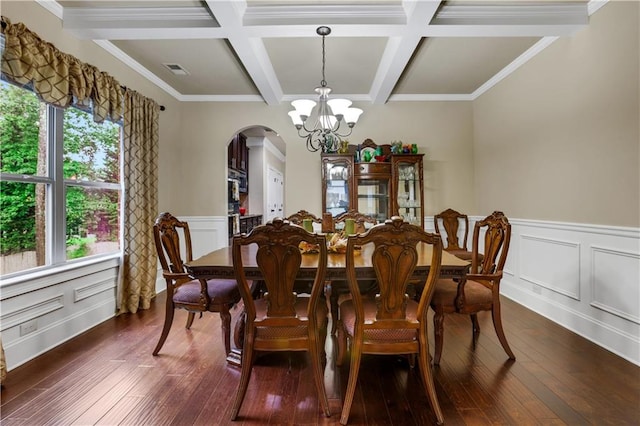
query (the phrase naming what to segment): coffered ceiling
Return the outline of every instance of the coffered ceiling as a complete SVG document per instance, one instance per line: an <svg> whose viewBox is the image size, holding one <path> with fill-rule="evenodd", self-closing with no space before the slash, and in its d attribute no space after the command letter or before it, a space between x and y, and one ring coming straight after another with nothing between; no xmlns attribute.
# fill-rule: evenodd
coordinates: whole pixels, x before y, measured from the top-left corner
<svg viewBox="0 0 640 426"><path fill-rule="evenodd" d="M313 1L306 0L110 1L45 1L39 2L62 18L64 30L79 38L94 40L105 49L127 63L180 101L254 101L275 105L311 95L321 79L321 37L315 33L318 26L327 25L333 30L326 40L326 79L333 92L356 101L382 104L391 100L471 100L558 37L569 36L588 25L590 15L599 4L583 0L563 1L543 0L533 1L335 0ZM170 68L178 65L185 74L174 74Z"/></svg>

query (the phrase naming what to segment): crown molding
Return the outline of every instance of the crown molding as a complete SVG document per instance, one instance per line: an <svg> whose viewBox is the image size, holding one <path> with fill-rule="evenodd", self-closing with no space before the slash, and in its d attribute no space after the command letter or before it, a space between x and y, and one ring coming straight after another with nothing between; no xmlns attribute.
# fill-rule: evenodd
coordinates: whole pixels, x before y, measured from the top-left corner
<svg viewBox="0 0 640 426"><path fill-rule="evenodd" d="M115 57L123 62L128 66L164 91L178 100L180 100L181 94L163 80L158 77L146 68L126 54L112 43L106 40L92 40L97 44Z"/></svg>
<svg viewBox="0 0 640 426"><path fill-rule="evenodd" d="M451 101L472 101L474 98L469 94L396 94L389 97L389 102L428 102Z"/></svg>
<svg viewBox="0 0 640 426"><path fill-rule="evenodd" d="M61 19L63 18L63 7L57 1L51 0L36 0L37 3L58 18Z"/></svg>
<svg viewBox="0 0 640 426"><path fill-rule="evenodd" d="M470 96L474 100L493 87L539 53L558 39L558 37L544 37L500 71L473 92Z"/></svg>

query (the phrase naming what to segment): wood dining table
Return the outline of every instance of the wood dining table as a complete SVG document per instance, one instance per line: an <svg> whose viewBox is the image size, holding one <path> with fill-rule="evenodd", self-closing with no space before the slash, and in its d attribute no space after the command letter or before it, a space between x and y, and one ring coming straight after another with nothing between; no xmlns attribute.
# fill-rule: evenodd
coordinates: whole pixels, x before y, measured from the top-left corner
<svg viewBox="0 0 640 426"><path fill-rule="evenodd" d="M221 278L234 279L235 275L232 258L232 247L224 247L213 251L185 264L186 271L195 279L206 279ZM465 275L471 263L458 258L443 250L442 255L440 274L440 278L451 278ZM355 262L356 276L358 280L376 279L371 260L373 245L369 244L356 251ZM344 253L328 253L326 280L346 280L346 258ZM250 245L242 247L242 258L247 279L258 280L262 278L256 262L257 245ZM419 245L418 250L419 259L413 275L414 280L428 276L432 253L431 246ZM314 280L319 255L314 253L303 254L298 279L303 279Z"/></svg>
<svg viewBox="0 0 640 426"><path fill-rule="evenodd" d="M193 279L214 279L218 278L235 279L235 273L232 258L232 247L224 247L213 251L185 264L185 268ZM360 249L354 257L357 281L371 282L376 279L375 272L371 262L371 255L374 249L373 244L367 244ZM470 266L470 262L458 258L443 250L441 259L440 278L451 278L460 277L466 274ZM344 253L328 253L326 281L337 283L346 286L346 257ZM256 262L257 245L242 246L242 255L245 274L248 280L259 281L263 278ZM411 279L424 281L429 272L433 247L421 244L418 247L418 262ZM315 277L319 256L314 253L306 253L302 255L302 261L297 280L312 282ZM227 359L230 364L239 365L241 351L235 348ZM238 335L234 340L238 341Z"/></svg>

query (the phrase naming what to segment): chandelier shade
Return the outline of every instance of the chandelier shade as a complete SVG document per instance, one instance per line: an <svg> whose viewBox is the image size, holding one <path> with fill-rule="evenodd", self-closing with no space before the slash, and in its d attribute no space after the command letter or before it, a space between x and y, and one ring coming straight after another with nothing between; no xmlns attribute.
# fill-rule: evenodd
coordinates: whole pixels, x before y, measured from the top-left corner
<svg viewBox="0 0 640 426"><path fill-rule="evenodd" d="M331 33L330 27L322 26L317 28L316 33L322 36L322 79L319 87L314 88L319 100L301 99L295 100L290 103L296 109L288 113L301 138L306 139L306 146L309 151L315 152L320 150L325 153L337 152L343 138L349 136L363 111L358 108L351 107L352 101L343 98L329 99L331 88L327 86L325 75L325 37Z"/></svg>

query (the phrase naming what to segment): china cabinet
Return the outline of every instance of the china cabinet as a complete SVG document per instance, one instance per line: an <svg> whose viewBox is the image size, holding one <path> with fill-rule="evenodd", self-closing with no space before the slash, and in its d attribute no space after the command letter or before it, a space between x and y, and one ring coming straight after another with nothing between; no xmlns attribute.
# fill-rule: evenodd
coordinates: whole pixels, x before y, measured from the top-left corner
<svg viewBox="0 0 640 426"><path fill-rule="evenodd" d="M322 203L323 213L331 213L334 218L343 213L352 209L372 217L381 222L396 214L402 216L409 222L424 227L424 209L423 154L392 154L389 145L377 145L369 139L359 146L349 145L349 154L322 154Z"/></svg>
<svg viewBox="0 0 640 426"><path fill-rule="evenodd" d="M398 154L391 156L391 173L393 178L392 187L392 215L396 215L403 216L407 222L424 227L424 193L423 170L423 158L424 154Z"/></svg>
<svg viewBox="0 0 640 426"><path fill-rule="evenodd" d="M322 205L323 213L330 213L335 217L353 208L354 168L354 157L350 154L322 154Z"/></svg>

